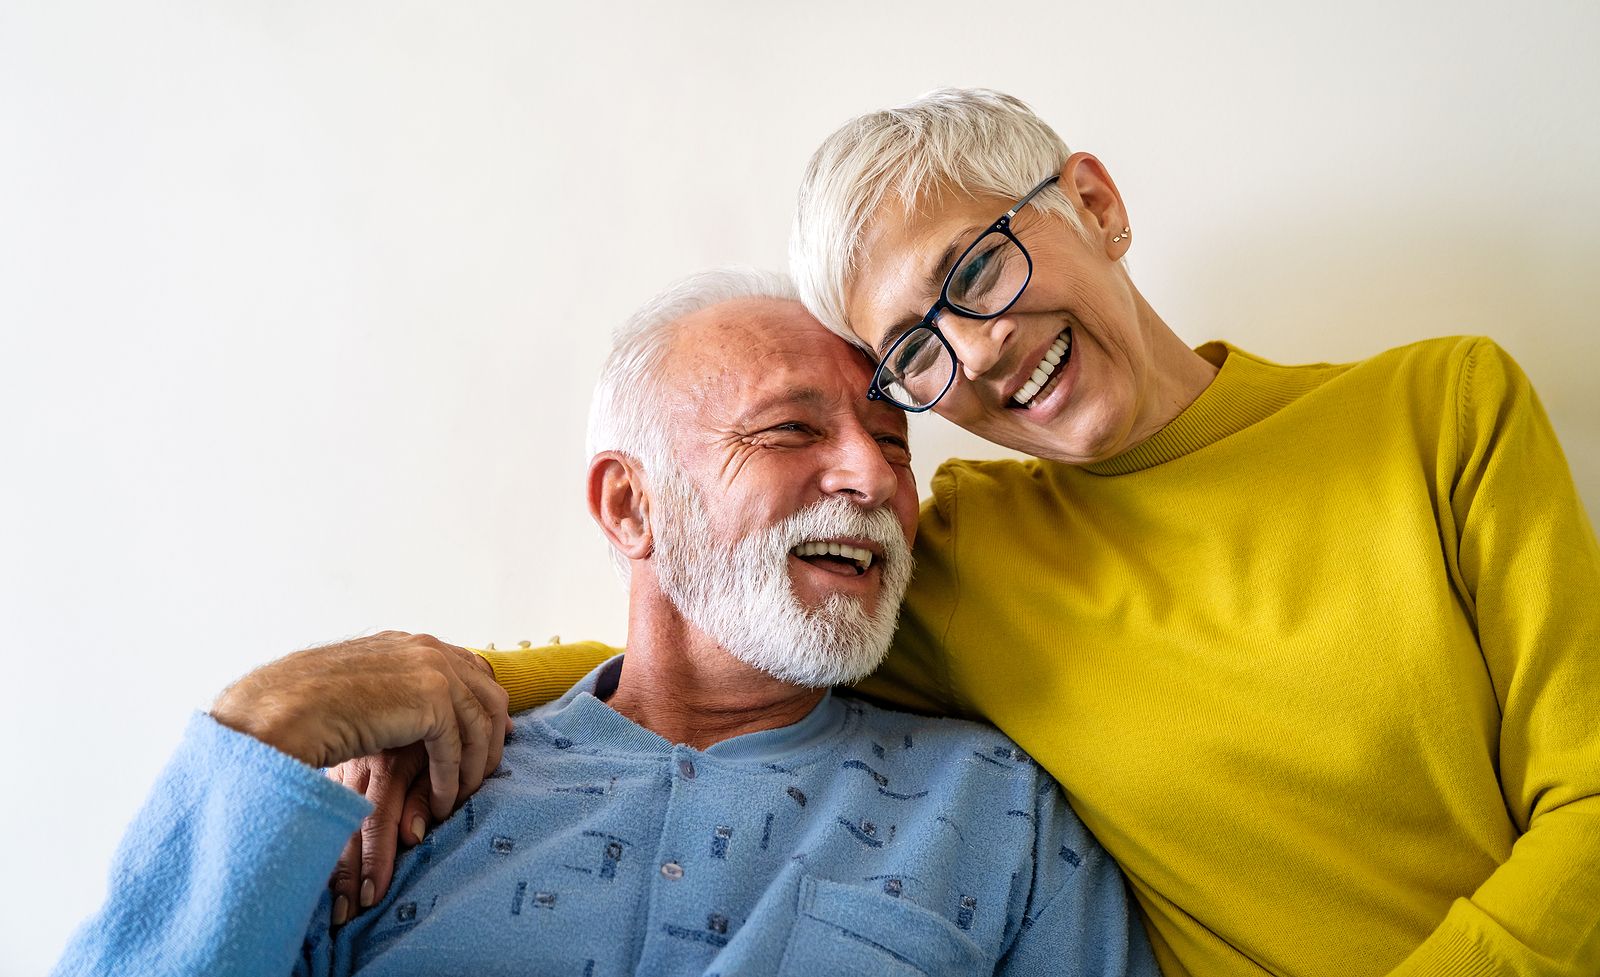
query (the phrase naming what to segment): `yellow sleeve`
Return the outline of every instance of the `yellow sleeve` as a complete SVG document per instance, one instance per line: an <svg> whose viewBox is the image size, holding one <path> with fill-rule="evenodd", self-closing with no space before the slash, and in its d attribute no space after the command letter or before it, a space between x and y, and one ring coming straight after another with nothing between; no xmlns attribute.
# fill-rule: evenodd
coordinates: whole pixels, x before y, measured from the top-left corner
<svg viewBox="0 0 1600 977"><path fill-rule="evenodd" d="M496 681L510 694L510 712L522 711L558 698L600 664L623 651L598 642L584 641L505 651L471 649L490 663Z"/></svg>
<svg viewBox="0 0 1600 977"><path fill-rule="evenodd" d="M914 549L915 567L891 648L881 668L854 687L864 696L888 706L933 715L954 715L976 718L951 688L944 640L958 595L955 522L957 495L953 461L941 467L932 480L931 495L922 506Z"/></svg>
<svg viewBox="0 0 1600 977"><path fill-rule="evenodd" d="M1499 770L1504 801L1521 833L1508 859L1469 897L1456 900L1439 928L1390 977L1449 974L1600 975L1600 548L1577 493L1561 449L1528 380L1509 356L1488 341L1478 341L1462 362L1454 445L1441 444L1454 484L1440 486L1449 503L1457 538L1444 540L1456 588L1474 619L1500 708Z"/></svg>

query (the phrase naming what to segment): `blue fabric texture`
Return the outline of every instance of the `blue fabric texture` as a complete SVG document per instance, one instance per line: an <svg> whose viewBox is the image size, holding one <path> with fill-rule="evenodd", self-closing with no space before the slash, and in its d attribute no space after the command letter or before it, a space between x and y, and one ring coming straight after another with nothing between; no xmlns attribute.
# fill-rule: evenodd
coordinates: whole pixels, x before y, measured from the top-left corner
<svg viewBox="0 0 1600 977"><path fill-rule="evenodd" d="M371 808L364 799L287 755L197 713L113 858L105 906L76 932L54 973L62 977L126 975L244 975L289 973L300 954L311 912L327 889L329 873L348 839Z"/></svg>
<svg viewBox="0 0 1600 977"><path fill-rule="evenodd" d="M604 664L558 701L520 716L500 768L462 808L399 861L388 896L335 933L325 881L366 803L305 766L201 716L195 722L118 854L106 907L80 930L57 974L391 974L684 975L1157 975L1143 930L1130 912L1121 873L1068 808L1055 784L1000 732L978 724L892 712L830 694L800 723L724 741L702 751L672 744L618 714L594 695L614 682L621 658Z"/></svg>

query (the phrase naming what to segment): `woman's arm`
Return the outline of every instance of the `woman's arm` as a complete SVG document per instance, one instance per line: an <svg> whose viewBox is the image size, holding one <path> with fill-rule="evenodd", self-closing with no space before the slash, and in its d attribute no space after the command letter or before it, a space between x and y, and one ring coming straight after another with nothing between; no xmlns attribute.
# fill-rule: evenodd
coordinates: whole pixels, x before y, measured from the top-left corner
<svg viewBox="0 0 1600 977"><path fill-rule="evenodd" d="M472 649L490 664L496 681L510 694L510 710L513 714L557 699L600 664L623 651L596 641L581 641L568 644L552 644L541 647L503 651Z"/></svg>
<svg viewBox="0 0 1600 977"><path fill-rule="evenodd" d="M1459 385L1455 443L1440 446L1449 483L1439 485L1457 538L1444 540L1456 586L1471 613L1500 708L1499 773L1504 800L1521 834L1506 861L1469 897L1456 900L1439 929L1390 976L1458 973L1600 974L1600 551L1557 440L1528 380L1509 356L1489 341L1479 341L1464 360Z"/></svg>

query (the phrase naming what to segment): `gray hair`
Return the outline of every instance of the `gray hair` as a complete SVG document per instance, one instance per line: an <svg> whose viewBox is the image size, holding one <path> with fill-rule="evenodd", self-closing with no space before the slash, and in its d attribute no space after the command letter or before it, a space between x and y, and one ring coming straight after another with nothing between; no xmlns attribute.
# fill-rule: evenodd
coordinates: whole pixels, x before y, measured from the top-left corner
<svg viewBox="0 0 1600 977"><path fill-rule="evenodd" d="M616 451L635 459L648 477L674 464L671 443L673 424L662 414L678 405L669 403L663 368L680 321L693 314L728 301L747 299L798 300L793 282L784 274L745 267L726 267L696 274L675 283L647 302L613 333L613 343L596 384L588 422L587 447L590 457L604 451ZM612 550L613 561L626 579L628 563L621 553Z"/></svg>
<svg viewBox="0 0 1600 977"><path fill-rule="evenodd" d="M844 298L857 270L862 233L886 197L898 198L908 216L926 194L947 191L1018 198L1063 165L1071 152L1061 138L1020 99L990 89L936 89L904 106L854 118L829 136L811 157L802 180L790 244L791 269L804 305L829 329L857 346L866 347L847 327ZM1086 232L1060 186L1051 186L1032 201L1036 207L1063 217L1081 234Z"/></svg>

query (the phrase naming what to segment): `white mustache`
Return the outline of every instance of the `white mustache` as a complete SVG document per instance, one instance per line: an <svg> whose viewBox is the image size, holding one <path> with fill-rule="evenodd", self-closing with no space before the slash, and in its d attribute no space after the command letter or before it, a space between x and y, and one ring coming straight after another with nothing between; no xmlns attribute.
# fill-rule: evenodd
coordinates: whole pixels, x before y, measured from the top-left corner
<svg viewBox="0 0 1600 977"><path fill-rule="evenodd" d="M892 565L909 559L909 547L899 522L886 506L867 510L841 497L830 497L813 504L786 518L763 533L763 549L770 544L779 558L786 557L790 550L804 542L841 537L852 537L876 543L882 552L881 560Z"/></svg>

